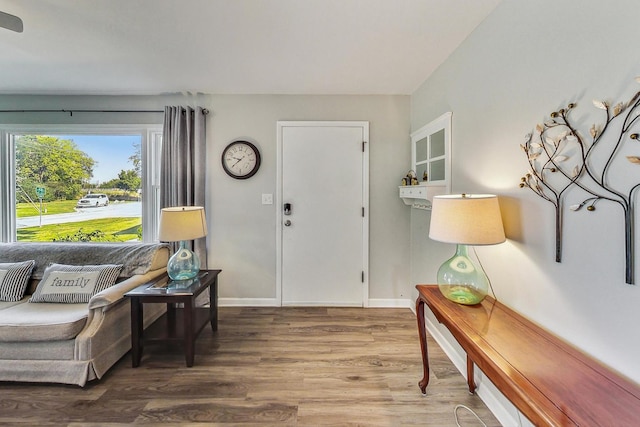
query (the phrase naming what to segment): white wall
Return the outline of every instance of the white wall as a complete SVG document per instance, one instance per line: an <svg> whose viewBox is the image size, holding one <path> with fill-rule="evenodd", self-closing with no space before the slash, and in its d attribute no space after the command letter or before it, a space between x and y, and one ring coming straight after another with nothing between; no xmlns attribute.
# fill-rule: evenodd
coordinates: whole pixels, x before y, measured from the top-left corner
<svg viewBox="0 0 640 427"><path fill-rule="evenodd" d="M623 223L621 210L602 202L594 213L565 211L563 263L554 263L554 213L552 205L517 185L529 166L520 147L526 133L530 132L553 111L574 101L579 103L574 115L586 135L591 122L603 120L591 100L627 101L640 87L633 78L640 75L640 41L637 30L637 0L602 1L598 0L528 1L505 0L412 96L412 131L417 129L446 111L453 111L452 153L453 167L452 192L491 192L499 195L508 241L502 245L478 248L478 252L491 279L498 299L639 383L640 370L637 360L640 350L640 333L637 327L640 302L640 235L637 240L635 285L625 285ZM434 283L437 265L453 253L454 247L427 241L429 214L413 212L411 222L412 235L424 236L412 242L412 282ZM567 197L566 206L583 200L582 194L573 190ZM636 170L627 180L640 183L640 170ZM640 145L634 152L640 156Z"/></svg>
<svg viewBox="0 0 640 427"><path fill-rule="evenodd" d="M276 294L275 273L276 269L275 236L276 205L261 205L262 193L276 194L276 121L281 120L362 120L370 122L370 261L369 294L372 305L407 304L413 289L409 279L409 210L398 197L397 186L409 167L410 98L406 96L359 96L179 95L160 96L0 96L0 109L163 109L164 105L200 105L210 110L207 122L207 182L209 197L206 208L209 224L209 267L222 269L219 294L223 302L271 304ZM0 123L162 123L162 114L90 114L30 113L0 114ZM258 173L249 180L234 180L225 174L220 163L221 151L230 141L244 139L254 142L261 150L262 164Z"/></svg>
<svg viewBox="0 0 640 427"><path fill-rule="evenodd" d="M276 121L281 120L368 120L370 124L370 299L409 299L411 294L408 269L408 235L409 211L397 196L398 181L406 171L410 152L408 135L409 123L409 96L216 96L211 132L213 139L211 180L213 225L211 258L215 264L226 266L231 274L225 275L219 296L230 298L275 298L275 222L277 206L261 205L261 193L276 193ZM221 151L228 142L240 138L246 138L256 143L263 153L263 164L257 175L245 182L234 180L224 174L218 160Z"/></svg>

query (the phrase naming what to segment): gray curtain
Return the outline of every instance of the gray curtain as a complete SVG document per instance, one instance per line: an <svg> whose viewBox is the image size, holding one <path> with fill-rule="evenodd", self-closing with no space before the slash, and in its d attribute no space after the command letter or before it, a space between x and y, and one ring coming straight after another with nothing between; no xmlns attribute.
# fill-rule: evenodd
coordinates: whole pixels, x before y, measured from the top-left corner
<svg viewBox="0 0 640 427"><path fill-rule="evenodd" d="M206 137L205 119L208 111L200 107L165 106L164 114L163 137L161 160L161 190L160 199L161 207L184 206L205 206ZM201 262L201 268L206 269L207 265L206 238L196 239L191 249L199 255Z"/></svg>

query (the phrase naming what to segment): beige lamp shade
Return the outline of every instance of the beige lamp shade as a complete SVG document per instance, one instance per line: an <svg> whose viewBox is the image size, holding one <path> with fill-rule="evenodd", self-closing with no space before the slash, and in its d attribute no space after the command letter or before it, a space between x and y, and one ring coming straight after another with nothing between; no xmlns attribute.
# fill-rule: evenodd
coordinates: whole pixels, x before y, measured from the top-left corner
<svg viewBox="0 0 640 427"><path fill-rule="evenodd" d="M173 207L163 208L161 211L159 233L159 240L167 242L182 241L187 241L206 236L207 232L207 228L204 208L196 206L185 206L181 207Z"/></svg>
<svg viewBox="0 0 640 427"><path fill-rule="evenodd" d="M454 195L437 196L433 197L429 236L433 240L450 243L470 245L489 245L501 243L506 241L497 196L493 195L469 195L461 194Z"/></svg>

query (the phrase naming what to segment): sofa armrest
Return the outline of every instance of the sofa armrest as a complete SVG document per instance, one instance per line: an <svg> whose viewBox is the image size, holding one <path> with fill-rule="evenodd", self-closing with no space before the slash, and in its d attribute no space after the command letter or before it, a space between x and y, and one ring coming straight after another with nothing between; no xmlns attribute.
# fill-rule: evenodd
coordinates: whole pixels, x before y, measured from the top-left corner
<svg viewBox="0 0 640 427"><path fill-rule="evenodd" d="M143 284L148 282L152 279L161 275L166 271L166 267L154 270L153 270L141 275L135 275L117 284L98 293L91 298L88 305L88 309L91 310L98 309L107 307L117 302L122 299L125 293Z"/></svg>

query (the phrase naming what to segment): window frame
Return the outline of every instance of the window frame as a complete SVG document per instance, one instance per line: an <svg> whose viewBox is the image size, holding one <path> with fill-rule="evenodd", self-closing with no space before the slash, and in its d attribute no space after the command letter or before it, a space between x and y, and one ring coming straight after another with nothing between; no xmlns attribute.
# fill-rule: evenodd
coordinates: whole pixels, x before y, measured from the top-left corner
<svg viewBox="0 0 640 427"><path fill-rule="evenodd" d="M158 228L160 213L160 179L163 124L120 124L98 125L89 124L17 125L6 125L0 125L0 242L17 242L17 220L15 210L16 203L15 182L15 136L20 135L43 134L55 136L60 135L140 135L141 139L142 173L142 191L144 196L142 200L142 228L143 232L142 241L148 243L158 241Z"/></svg>

